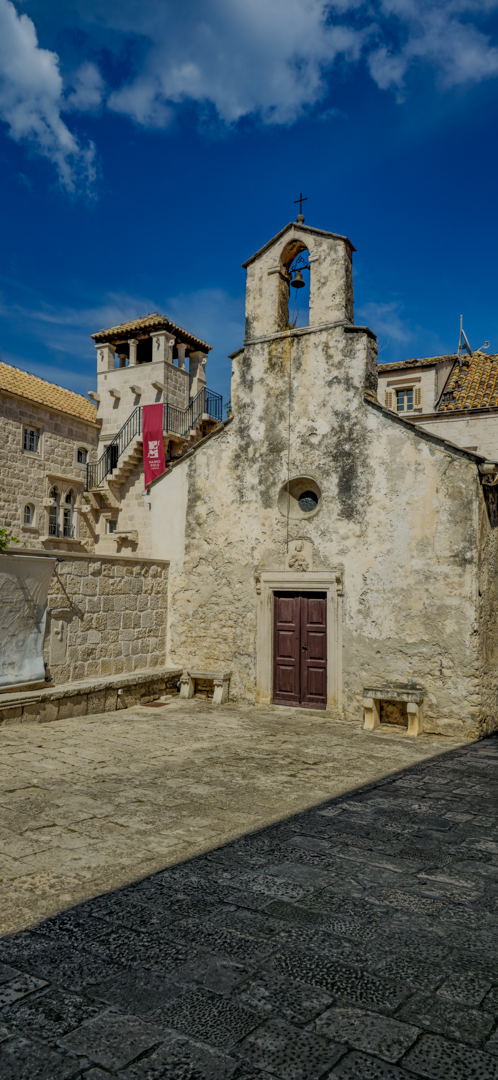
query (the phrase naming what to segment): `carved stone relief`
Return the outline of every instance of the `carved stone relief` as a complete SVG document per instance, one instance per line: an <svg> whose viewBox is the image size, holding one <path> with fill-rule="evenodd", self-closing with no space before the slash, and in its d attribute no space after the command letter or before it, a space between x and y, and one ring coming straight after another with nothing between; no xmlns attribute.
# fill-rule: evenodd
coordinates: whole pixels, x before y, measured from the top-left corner
<svg viewBox="0 0 498 1080"><path fill-rule="evenodd" d="M309 540L298 538L289 542L289 547L286 556L286 568L300 572L309 571L313 569L313 545Z"/></svg>

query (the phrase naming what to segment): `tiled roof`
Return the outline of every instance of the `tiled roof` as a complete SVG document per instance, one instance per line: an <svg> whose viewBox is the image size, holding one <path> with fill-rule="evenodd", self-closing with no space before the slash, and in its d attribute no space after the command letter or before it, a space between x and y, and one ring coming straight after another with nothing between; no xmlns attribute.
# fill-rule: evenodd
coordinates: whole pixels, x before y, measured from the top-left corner
<svg viewBox="0 0 498 1080"><path fill-rule="evenodd" d="M95 404L81 395L40 378L15 367L0 362L0 391L6 391L16 396L76 417L95 423L97 418L97 408Z"/></svg>
<svg viewBox="0 0 498 1080"><path fill-rule="evenodd" d="M124 340L136 333L145 332L149 333L155 331L165 330L171 333L181 342L204 352L209 351L212 347L202 340L180 327L165 316L153 313L140 318L103 330L91 335L94 340L98 343L110 342Z"/></svg>
<svg viewBox="0 0 498 1080"><path fill-rule="evenodd" d="M453 361L457 360L457 354L450 354L432 357L410 359L396 363L379 363L378 368L379 372L390 371L408 368L412 368L429 366L429 367L449 360Z"/></svg>
<svg viewBox="0 0 498 1080"><path fill-rule="evenodd" d="M471 357L464 357L462 368L456 365L445 387L439 407L438 412L450 412L469 409L483 409L494 406L498 406L498 354L488 355L482 352L474 352Z"/></svg>

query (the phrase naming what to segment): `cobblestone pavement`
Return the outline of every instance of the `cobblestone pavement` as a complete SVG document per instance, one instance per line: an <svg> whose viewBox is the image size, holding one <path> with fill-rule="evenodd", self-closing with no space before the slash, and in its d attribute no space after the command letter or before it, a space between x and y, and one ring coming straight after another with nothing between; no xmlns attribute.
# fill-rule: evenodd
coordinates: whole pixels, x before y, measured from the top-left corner
<svg viewBox="0 0 498 1080"><path fill-rule="evenodd" d="M209 722L203 752L191 753L188 775L204 770L206 822L212 824L211 843L189 861L162 857L162 869L113 889L0 940L0 1075L3 1080L102 1080L110 1075L125 1080L404 1080L498 1080L498 844L494 827L498 813L498 738L465 745L427 738L412 741L396 732L361 733L357 728L310 717L231 708L216 715L200 705L183 711L173 704L180 732L173 738L173 719L145 718L135 710L133 727L148 744L133 762L151 806L170 776L184 775L181 767L171 773L157 762L160 745L196 744ZM3 748L51 740L52 754L66 740L76 762L82 721L70 727L2 732ZM238 793L238 809L264 826L253 832L243 825L214 827L213 805L222 789L228 806ZM51 772L44 805L56 805L57 784ZM98 738L111 738L112 721L101 718ZM133 717L116 717L116 739ZM86 880L87 896L95 894L98 874ZM223 781L218 770L230 759L232 776ZM231 830L233 838L217 847L213 838ZM87 768L87 798L94 797L91 768ZM146 748L157 760L145 776ZM83 785L82 764L72 783ZM215 739L218 765L209 756ZM119 788L117 758L112 781ZM168 808L163 804L161 822L164 827Z"/></svg>

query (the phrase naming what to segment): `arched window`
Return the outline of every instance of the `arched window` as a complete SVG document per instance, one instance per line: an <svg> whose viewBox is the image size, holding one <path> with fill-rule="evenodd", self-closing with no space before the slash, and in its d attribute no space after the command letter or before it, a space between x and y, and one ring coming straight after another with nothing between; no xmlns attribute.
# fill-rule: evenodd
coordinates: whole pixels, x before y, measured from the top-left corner
<svg viewBox="0 0 498 1080"><path fill-rule="evenodd" d="M73 517L73 511L75 499L72 489L70 489L66 494L63 513L63 536L65 537L72 538L74 534Z"/></svg>
<svg viewBox="0 0 498 1080"><path fill-rule="evenodd" d="M279 283L277 325L280 330L286 330L309 325L310 285L310 274L309 251L300 239L294 238L284 246L280 259L281 270Z"/></svg>
<svg viewBox="0 0 498 1080"><path fill-rule="evenodd" d="M53 502L49 507L49 528L48 530L49 536L59 537L59 507L60 497L57 487L53 487L49 493L49 499Z"/></svg>
<svg viewBox="0 0 498 1080"><path fill-rule="evenodd" d="M290 280L289 285L289 328L309 326L310 276L309 252L305 249L293 260L289 267Z"/></svg>
<svg viewBox="0 0 498 1080"><path fill-rule="evenodd" d="M24 512L23 519L25 525L32 525L34 521L34 506L31 504L24 504Z"/></svg>
<svg viewBox="0 0 498 1080"><path fill-rule="evenodd" d="M86 448L80 447L77 452L77 461L82 464L86 464L88 459L88 452Z"/></svg>

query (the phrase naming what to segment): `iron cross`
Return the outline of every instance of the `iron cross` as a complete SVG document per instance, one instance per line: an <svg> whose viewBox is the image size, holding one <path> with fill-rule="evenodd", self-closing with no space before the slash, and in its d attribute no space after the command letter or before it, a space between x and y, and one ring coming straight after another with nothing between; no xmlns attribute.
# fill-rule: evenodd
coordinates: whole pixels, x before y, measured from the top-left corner
<svg viewBox="0 0 498 1080"><path fill-rule="evenodd" d="M302 196L302 192L298 199L294 200L295 204L299 202L300 206L300 215L302 215L302 204L304 201L308 201L307 196L306 198Z"/></svg>

